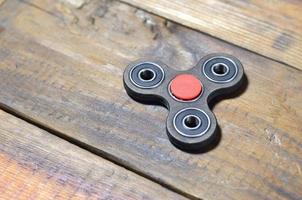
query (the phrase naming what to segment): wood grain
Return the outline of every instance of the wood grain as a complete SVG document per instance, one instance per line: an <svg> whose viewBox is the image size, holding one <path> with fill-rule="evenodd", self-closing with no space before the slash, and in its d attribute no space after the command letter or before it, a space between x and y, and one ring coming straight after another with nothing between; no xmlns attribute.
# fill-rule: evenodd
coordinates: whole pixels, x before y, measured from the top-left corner
<svg viewBox="0 0 302 200"><path fill-rule="evenodd" d="M58 1L33 0L26 3L15 1L7 1L1 8L0 20L2 28L0 35L0 101L2 107L15 112L34 122L51 129L61 137L65 137L97 154L110 159L170 188L183 193L190 197L209 199L301 199L302 193L301 165L302 145L301 125L302 121L302 107L301 103L302 75L300 71L262 57L189 29L116 1L92 1L79 9ZM130 61L144 57L158 58L175 68L183 70L193 66L200 57L212 52L223 52L232 54L241 60L244 66L248 81L247 86L239 97L219 102L214 108L221 130L222 138L218 146L208 153L193 155L179 151L170 144L165 132L165 120L167 112L163 107L140 105L128 97L123 89L122 74L125 67Z"/></svg>
<svg viewBox="0 0 302 200"><path fill-rule="evenodd" d="M228 0L210 0L206 1L198 0L178 0L174 1L168 0L121 0L133 5L149 11L179 23L209 34L216 37L237 45L295 67L302 70L302 63L301 59L302 55L302 17L301 13L302 3L300 0L272 0L270 1L256 0L247 1L239 0L232 1Z"/></svg>
<svg viewBox="0 0 302 200"><path fill-rule="evenodd" d="M159 185L114 164L65 141L0 110L0 138L1 142L0 147L0 199L37 199L41 200L48 199L120 199L186 199L166 189Z"/></svg>

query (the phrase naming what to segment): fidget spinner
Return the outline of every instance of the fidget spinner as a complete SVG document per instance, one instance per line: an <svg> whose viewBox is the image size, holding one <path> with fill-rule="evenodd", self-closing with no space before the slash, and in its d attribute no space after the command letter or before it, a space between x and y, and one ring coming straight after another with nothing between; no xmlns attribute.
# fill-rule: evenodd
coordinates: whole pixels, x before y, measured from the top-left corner
<svg viewBox="0 0 302 200"><path fill-rule="evenodd" d="M204 57L198 62L196 66L186 71L176 71L160 61L150 60L142 60L131 63L124 71L124 85L127 92L130 97L139 102L147 104L164 105L169 111L166 123L166 128L169 139L176 147L185 151L198 151L208 146L213 142L217 135L217 122L215 116L209 107L209 103L217 96L233 92L239 88L242 82L244 71L242 65L238 59L230 55L224 54L211 54Z"/></svg>

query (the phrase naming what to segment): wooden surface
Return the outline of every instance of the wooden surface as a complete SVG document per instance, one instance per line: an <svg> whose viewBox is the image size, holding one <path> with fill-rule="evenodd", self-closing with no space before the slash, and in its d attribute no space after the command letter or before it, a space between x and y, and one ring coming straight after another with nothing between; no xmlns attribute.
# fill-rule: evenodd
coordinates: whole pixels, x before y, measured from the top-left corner
<svg viewBox="0 0 302 200"><path fill-rule="evenodd" d="M0 200L9 199L56 199L118 199L122 200L127 199L186 199L149 180L135 174L108 161L86 151L21 120L0 110L0 138L1 142L0 147Z"/></svg>
<svg viewBox="0 0 302 200"><path fill-rule="evenodd" d="M302 1L298 0L254 0L250 1L238 0L209 0L205 1L201 0L177 0L173 1L169 0L121 0L133 5L167 18L171 20L198 30L237 45L284 63L302 69L302 17L301 13L302 5Z"/></svg>
<svg viewBox="0 0 302 200"><path fill-rule="evenodd" d="M4 3L0 8L0 92L0 103L1 107L38 125L96 154L112 161L165 186L169 189L191 198L218 199L301 199L302 175L301 168L302 160L302 134L302 107L301 103L302 75L300 71L213 38L117 1L91 1L82 6L66 4L62 1L41 0L19 1L12 0ZM122 85L122 74L125 67L130 61L144 57L158 58L177 69L187 69L194 65L200 57L213 52L223 52L232 54L242 61L247 75L247 83L238 97L219 102L214 108L221 130L222 137L218 146L209 153L193 155L179 151L170 144L165 132L165 120L167 112L163 107L140 105L127 96Z"/></svg>

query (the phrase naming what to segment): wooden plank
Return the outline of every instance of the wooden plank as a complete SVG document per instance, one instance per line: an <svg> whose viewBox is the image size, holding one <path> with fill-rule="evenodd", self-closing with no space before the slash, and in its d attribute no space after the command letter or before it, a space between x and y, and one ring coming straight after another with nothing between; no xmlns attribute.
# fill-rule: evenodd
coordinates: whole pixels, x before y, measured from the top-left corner
<svg viewBox="0 0 302 200"><path fill-rule="evenodd" d="M301 162L301 133L302 107L301 103L302 73L299 71L212 38L206 35L178 25L116 1L93 1L80 8L74 8L59 2L37 0L33 0L28 3L7 2L1 10L0 18L2 29L0 36L1 49L0 54L0 101L2 106L46 127L100 155L104 156L191 197L210 199L256 199L268 197L274 199L300 199L302 195ZM245 68L248 81L247 87L240 97L222 101L215 106L214 110L221 128L222 138L218 146L208 153L193 155L179 151L170 144L165 133L165 120L167 112L164 108L153 106L145 106L131 100L125 93L122 82L122 74L125 67L130 61L143 57L157 58L178 69L187 69L198 61L200 57L212 52L223 52L232 54L241 60Z"/></svg>
<svg viewBox="0 0 302 200"><path fill-rule="evenodd" d="M152 182L110 162L65 141L0 110L0 138L1 142L0 147L0 199L37 199L41 200L46 199L130 199L185 199L185 198L164 188L156 183Z"/></svg>
<svg viewBox="0 0 302 200"><path fill-rule="evenodd" d="M298 0L282 0L266 1L260 0L246 1L238 0L234 1L226 0L210 0L206 1L198 0L178 0L174 1L168 0L121 0L132 5L142 8L171 20L209 34L216 37L258 53L284 63L302 69L302 63L301 59L302 55L302 14L301 16L302 1Z"/></svg>

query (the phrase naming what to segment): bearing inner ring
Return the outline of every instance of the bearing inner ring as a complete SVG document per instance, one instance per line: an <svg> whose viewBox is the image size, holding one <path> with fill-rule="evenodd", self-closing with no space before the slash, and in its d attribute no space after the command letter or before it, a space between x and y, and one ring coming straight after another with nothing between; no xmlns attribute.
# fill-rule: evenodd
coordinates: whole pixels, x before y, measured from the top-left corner
<svg viewBox="0 0 302 200"><path fill-rule="evenodd" d="M212 73L217 76L224 76L229 73L229 69L230 70L228 66L226 64L222 63L217 63L213 65L212 64L211 71ZM217 71L223 72L221 73L217 73Z"/></svg>
<svg viewBox="0 0 302 200"><path fill-rule="evenodd" d="M183 126L187 129L197 129L201 124L201 120L198 116L194 115L187 115L187 116L183 118L182 123Z"/></svg>
<svg viewBox="0 0 302 200"><path fill-rule="evenodd" d="M138 74L139 79L142 81L147 81L145 82L153 81L156 77L156 73L154 72L155 71L149 68L145 69L141 69ZM143 78L144 77L146 78Z"/></svg>

